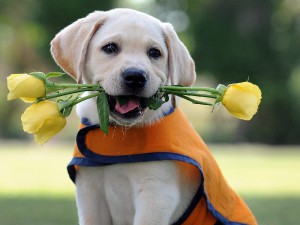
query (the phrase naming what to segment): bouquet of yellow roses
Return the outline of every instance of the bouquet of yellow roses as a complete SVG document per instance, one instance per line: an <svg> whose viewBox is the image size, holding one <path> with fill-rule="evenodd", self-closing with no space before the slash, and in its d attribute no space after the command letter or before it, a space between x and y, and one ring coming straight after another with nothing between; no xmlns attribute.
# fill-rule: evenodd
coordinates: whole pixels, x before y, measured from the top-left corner
<svg viewBox="0 0 300 225"><path fill-rule="evenodd" d="M19 98L25 102L31 104L22 115L21 118L24 131L29 133L34 134L36 142L41 144L46 142L52 137L63 129L66 123L66 117L69 116L74 106L75 105L90 98L97 98L97 103L100 129L107 134L109 123L109 109L107 96L103 88L97 84L80 84L58 83L50 81L49 78L61 76L63 73L57 72L53 72L46 74L39 72L34 72L27 74L11 74L7 79L7 85L10 92L7 94L7 100L11 100ZM149 109L156 110L163 104L169 100L169 95L175 95L196 104L212 106L212 110L217 104L221 104L234 116L243 120L250 120L256 113L261 100L261 92L258 86L248 82L230 84L227 86L220 84L217 88L199 87L167 86L160 87L157 93L146 101ZM126 98L118 99L118 101L121 105L126 104L128 100ZM92 94L82 97L78 94L90 90ZM202 101L203 98L213 99L213 101ZM60 98L67 95L67 98Z"/></svg>

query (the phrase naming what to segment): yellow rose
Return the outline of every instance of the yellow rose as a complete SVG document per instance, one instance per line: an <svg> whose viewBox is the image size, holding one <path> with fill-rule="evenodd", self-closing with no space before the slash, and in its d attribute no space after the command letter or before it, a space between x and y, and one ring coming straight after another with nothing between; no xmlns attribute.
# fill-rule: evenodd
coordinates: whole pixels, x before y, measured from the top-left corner
<svg viewBox="0 0 300 225"><path fill-rule="evenodd" d="M42 144L48 141L52 137L56 134L63 129L66 123L66 118L61 115L57 106L56 102L50 101L40 101L42 102L35 103L26 109L21 118L24 131L35 135L35 143Z"/></svg>
<svg viewBox="0 0 300 225"><path fill-rule="evenodd" d="M12 100L17 98L21 98L23 101L28 102L32 102L36 100L36 98L43 97L46 93L45 86L43 81L31 75L27 74L11 74L7 79L7 85L10 92L9 92L7 96L7 100Z"/></svg>
<svg viewBox="0 0 300 225"><path fill-rule="evenodd" d="M240 83L232 84L227 87L223 96L222 103L229 112L236 117L243 120L250 120L256 113L258 109L258 107L261 101L261 91L258 86L253 84L249 82L244 82Z"/></svg>

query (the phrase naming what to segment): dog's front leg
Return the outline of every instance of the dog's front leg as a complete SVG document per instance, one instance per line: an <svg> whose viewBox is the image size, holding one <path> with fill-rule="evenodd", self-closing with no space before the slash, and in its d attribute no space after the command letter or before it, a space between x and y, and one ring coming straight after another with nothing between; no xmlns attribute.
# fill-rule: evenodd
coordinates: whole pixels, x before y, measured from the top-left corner
<svg viewBox="0 0 300 225"><path fill-rule="evenodd" d="M180 193L176 179L163 179L159 178L152 178L144 181L140 188L136 193L135 204L136 212L134 217L134 221L133 225L167 225L172 223L174 213L178 206L180 201Z"/></svg>
<svg viewBox="0 0 300 225"><path fill-rule="evenodd" d="M105 198L103 198L103 188L101 184L101 180L99 178L101 175L101 171L97 168L80 167L77 172L76 179L76 199L78 211L79 221L79 225L112 225L112 222Z"/></svg>

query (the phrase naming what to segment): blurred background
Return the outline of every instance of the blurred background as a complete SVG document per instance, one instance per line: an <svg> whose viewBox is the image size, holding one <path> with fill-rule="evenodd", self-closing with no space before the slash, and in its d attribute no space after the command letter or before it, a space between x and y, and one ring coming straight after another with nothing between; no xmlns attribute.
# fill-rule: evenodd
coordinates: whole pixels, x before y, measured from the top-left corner
<svg viewBox="0 0 300 225"><path fill-rule="evenodd" d="M49 50L49 44L51 40L58 31L75 20L95 10L105 10L115 7L129 7L138 9L173 24L180 37L190 51L196 63L196 68L198 76L198 84L215 86L219 83L229 84L248 80L259 85L263 94L262 103L258 113L251 122L244 122L236 120L222 113L211 114L209 108L193 106L194 117L197 119L194 123L197 129L207 141L216 142L255 142L273 144L300 144L300 122L300 59L300 0L255 0L247 1L225 0L152 0L100 1L96 3L91 0L75 0L71 2L59 0L48 1L44 0L1 0L0 17L0 60L1 81L0 138L27 138L20 126L20 114L23 110L23 104L17 101L8 103L5 98L7 92L6 85L6 76L12 73L29 72L34 70L47 72L59 70L52 59Z"/></svg>
<svg viewBox="0 0 300 225"><path fill-rule="evenodd" d="M0 0L0 151L2 161L0 165L0 182L4 180L4 184L0 184L0 221L7 221L0 224L28 224L33 224L59 224L57 217L62 220L61 224L72 224L76 216L75 205L72 194L74 190L65 173L64 167L70 157L70 152L64 153L63 149L71 149L78 125L78 119L74 112L68 119L67 128L43 147L37 147L32 144L32 137L24 133L21 126L20 117L27 105L17 100L7 102L6 77L10 74L37 71L47 72L60 70L51 57L48 45L56 33L75 20L95 10L106 10L117 7L128 7L148 13L163 21L172 23L181 39L188 48L196 63L197 79L196 85L215 87L220 83L227 84L249 80L261 88L263 95L262 102L258 112L249 123L235 119L220 106L211 114L211 109L182 101L181 106L184 110L203 139L209 143L231 184L244 196L259 218L260 224L295 224L299 222L299 214L294 209L300 208L299 146L300 140L300 0L148 0L111 0L107 1L81 0ZM37 211L37 218L27 217L20 206L32 203L31 213ZM53 222L45 222L45 214L54 216ZM49 169L49 163L61 165L62 169L54 168ZM50 208L45 208L39 221L39 211L44 209L46 203ZM65 210L69 215L68 219L60 215ZM21 167L22 173L12 170L12 164L15 169ZM22 218L23 222L18 222L15 212ZM64 173L58 184L55 178ZM19 165L24 162L24 158L29 160L25 166ZM37 148L43 149L42 153L36 153ZM283 211L289 211L288 215L282 216ZM19 211L9 211L13 208L17 209L19 204ZM64 81L72 81L65 75ZM49 179L54 171L57 175ZM5 210L1 210L1 204L5 206ZM251 147L244 143L252 143ZM50 175L45 179L44 174Z"/></svg>
<svg viewBox="0 0 300 225"><path fill-rule="evenodd" d="M1 82L0 135L1 139L27 138L20 126L20 114L24 109L25 105L18 101L6 102L6 76L12 73L16 73L36 71L59 71L49 52L49 43L56 33L61 29L77 19L95 10L105 10L117 7L131 7L148 13L162 20L173 24L180 37L190 51L196 63L196 68L198 76L198 85L209 85L213 87L220 83L227 84L248 80L259 85L263 94L262 103L258 113L251 122L238 121L225 113L210 113L210 109L200 106L192 106L191 118L196 128L207 141L214 142L251 142L273 144L300 144L300 120L300 0L253 0L249 1L225 0L116 0L109 1L75 0L71 2L62 0L0 0L0 64Z"/></svg>

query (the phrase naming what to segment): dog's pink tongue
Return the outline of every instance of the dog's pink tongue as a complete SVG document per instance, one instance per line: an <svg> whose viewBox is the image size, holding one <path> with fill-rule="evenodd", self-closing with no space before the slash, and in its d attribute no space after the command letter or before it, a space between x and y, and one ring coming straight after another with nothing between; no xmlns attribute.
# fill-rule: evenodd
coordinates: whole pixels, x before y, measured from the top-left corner
<svg viewBox="0 0 300 225"><path fill-rule="evenodd" d="M133 110L139 107L139 99L137 98L130 98L129 101L121 106L118 100L115 107L115 109L116 111L121 114L124 114Z"/></svg>

